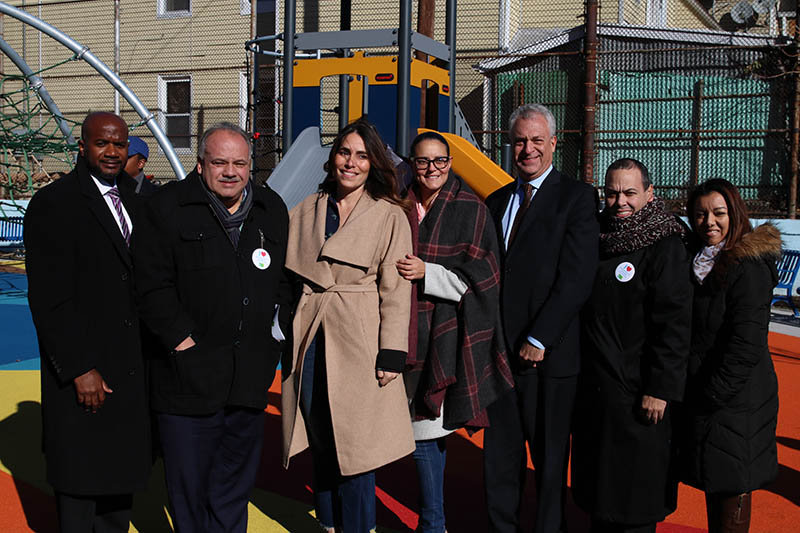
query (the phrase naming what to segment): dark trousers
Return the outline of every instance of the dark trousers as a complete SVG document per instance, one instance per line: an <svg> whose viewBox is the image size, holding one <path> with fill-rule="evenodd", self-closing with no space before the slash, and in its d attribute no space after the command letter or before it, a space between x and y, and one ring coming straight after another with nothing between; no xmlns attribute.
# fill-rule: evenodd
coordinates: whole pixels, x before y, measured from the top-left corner
<svg viewBox="0 0 800 533"><path fill-rule="evenodd" d="M519 516L526 472L526 441L530 449L535 470L537 494L535 533L553 533L565 530L564 509L569 446L570 424L575 398L577 377L554 378L542 377L536 371L515 375L515 389L503 395L488 408L490 426L484 433L484 480L490 532L515 533L519 530Z"/></svg>
<svg viewBox="0 0 800 533"><path fill-rule="evenodd" d="M324 528L335 528L342 533L368 533L376 527L375 471L345 477L340 472L336 450L329 404L325 361L324 338L321 328L308 348L303 361L300 404L303 413L314 465L314 502L317 519Z"/></svg>
<svg viewBox="0 0 800 533"><path fill-rule="evenodd" d="M259 465L264 423L264 411L245 408L226 408L214 414L206 416L183 416L158 413L157 417L164 457L165 475L173 521L179 533L247 532L247 505Z"/></svg>
<svg viewBox="0 0 800 533"><path fill-rule="evenodd" d="M335 527L338 532L347 533L370 533L376 526L375 471L349 476L342 476L336 462L314 455L312 450L314 470L314 500L316 516L321 526L328 529Z"/></svg>
<svg viewBox="0 0 800 533"><path fill-rule="evenodd" d="M592 520L590 533L656 533L657 524L653 523L641 525L636 525L622 524L600 521Z"/></svg>
<svg viewBox="0 0 800 533"><path fill-rule="evenodd" d="M89 496L68 494L56 491L56 502L59 521L59 532L64 533L128 533L133 499L131 494Z"/></svg>

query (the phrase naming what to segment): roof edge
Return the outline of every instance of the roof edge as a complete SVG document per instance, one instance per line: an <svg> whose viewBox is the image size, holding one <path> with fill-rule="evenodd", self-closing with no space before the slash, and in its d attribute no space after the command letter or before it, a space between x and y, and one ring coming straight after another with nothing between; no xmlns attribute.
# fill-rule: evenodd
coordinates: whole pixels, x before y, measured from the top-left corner
<svg viewBox="0 0 800 533"><path fill-rule="evenodd" d="M669 28L612 24L598 24L598 36L603 37L621 37L626 38L714 45L745 46L772 46L777 44L778 38L766 35L728 32L719 30L703 29ZM488 59L480 62L473 68L482 73L487 73L510 65L520 60L519 55L534 55L548 51L563 45L584 38L584 24L564 31L560 34L517 50L509 51L496 58Z"/></svg>

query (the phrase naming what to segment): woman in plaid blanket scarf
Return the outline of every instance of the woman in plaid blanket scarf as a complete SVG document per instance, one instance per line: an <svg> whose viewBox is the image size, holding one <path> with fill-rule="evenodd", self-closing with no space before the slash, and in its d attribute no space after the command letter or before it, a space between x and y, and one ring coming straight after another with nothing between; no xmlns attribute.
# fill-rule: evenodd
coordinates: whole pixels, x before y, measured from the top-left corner
<svg viewBox="0 0 800 533"><path fill-rule="evenodd" d="M448 142L437 132L424 132L411 145L411 164L416 177L407 194L413 208L408 213L414 239L414 253L397 262L397 269L403 277L414 282L412 313L409 356L404 377L411 406L416 444L414 455L420 482L420 518L419 531L441 533L445 531L443 499L443 478L445 462L445 436L461 426L475 431L489 424L485 409L500 393L512 387L513 382L506 354L502 346L502 332L499 320L499 250L493 223L484 204L461 178L452 173Z"/></svg>

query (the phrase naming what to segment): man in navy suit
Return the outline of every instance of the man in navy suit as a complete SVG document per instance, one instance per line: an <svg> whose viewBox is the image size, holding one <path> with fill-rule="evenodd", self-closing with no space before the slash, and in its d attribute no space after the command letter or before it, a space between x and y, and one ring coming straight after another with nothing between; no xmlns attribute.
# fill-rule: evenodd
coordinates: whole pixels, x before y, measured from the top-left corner
<svg viewBox="0 0 800 533"><path fill-rule="evenodd" d="M529 444L535 469L537 493L535 533L551 533L565 530L564 507L570 426L579 369L579 310L591 292L598 256L598 227L594 192L591 186L568 177L553 168L552 161L557 141L553 115L545 106L528 103L513 112L508 122L518 179L490 195L486 201L495 221L503 251L501 309L507 347L515 377L515 389L502 396L488 409L491 426L486 431L484 443L485 485L490 532L517 532L526 465L525 444Z"/></svg>

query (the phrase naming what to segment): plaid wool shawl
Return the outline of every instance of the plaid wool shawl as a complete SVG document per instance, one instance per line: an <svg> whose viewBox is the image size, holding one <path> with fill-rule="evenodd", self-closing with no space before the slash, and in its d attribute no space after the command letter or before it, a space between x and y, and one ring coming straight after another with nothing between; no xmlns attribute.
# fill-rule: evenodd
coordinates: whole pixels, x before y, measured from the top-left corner
<svg viewBox="0 0 800 533"><path fill-rule="evenodd" d="M416 255L425 262L439 264L457 275L469 287L459 303L426 296L419 286L416 292L417 324L417 349L410 351L404 375L414 420L438 418L444 400L444 429L464 427L475 430L489 425L485 410L500 394L513 386L513 378L502 340L503 336L499 316L500 281L498 244L495 230L487 208L475 193L452 171L426 215L418 224L416 209L409 212ZM408 191L409 200L417 201L413 185Z"/></svg>

